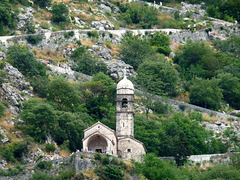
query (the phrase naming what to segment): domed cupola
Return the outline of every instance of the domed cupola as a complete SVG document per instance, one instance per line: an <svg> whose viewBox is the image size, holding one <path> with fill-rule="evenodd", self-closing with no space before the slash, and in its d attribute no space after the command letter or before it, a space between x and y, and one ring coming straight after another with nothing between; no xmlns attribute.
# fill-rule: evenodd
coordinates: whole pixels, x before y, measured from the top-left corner
<svg viewBox="0 0 240 180"><path fill-rule="evenodd" d="M119 80L119 83L117 85L117 94L134 94L134 88L133 83L129 80L127 78L125 74L124 77L120 82Z"/></svg>

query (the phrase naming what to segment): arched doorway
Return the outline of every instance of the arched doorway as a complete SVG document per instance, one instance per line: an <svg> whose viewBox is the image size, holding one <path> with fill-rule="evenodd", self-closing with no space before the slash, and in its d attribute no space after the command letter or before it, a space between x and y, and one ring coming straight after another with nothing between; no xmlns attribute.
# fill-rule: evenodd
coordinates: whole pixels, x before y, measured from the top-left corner
<svg viewBox="0 0 240 180"><path fill-rule="evenodd" d="M95 135L89 138L87 145L88 146L88 150L93 152L106 153L107 146L107 142L105 138L102 136L98 134L96 135Z"/></svg>

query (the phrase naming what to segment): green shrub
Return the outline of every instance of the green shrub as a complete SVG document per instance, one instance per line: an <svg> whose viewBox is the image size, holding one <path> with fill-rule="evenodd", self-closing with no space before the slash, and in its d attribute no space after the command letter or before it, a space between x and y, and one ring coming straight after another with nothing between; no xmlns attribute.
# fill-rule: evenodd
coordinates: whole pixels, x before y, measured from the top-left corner
<svg viewBox="0 0 240 180"><path fill-rule="evenodd" d="M165 114L168 113L169 109L169 106L167 104L163 104L162 101L158 100L154 102L153 105L152 110L157 113L161 114Z"/></svg>
<svg viewBox="0 0 240 180"><path fill-rule="evenodd" d="M42 161L38 163L37 166L38 168L43 169L50 170L52 167L52 162L48 161Z"/></svg>
<svg viewBox="0 0 240 180"><path fill-rule="evenodd" d="M58 3L60 4L55 3L52 7L51 14L52 12L52 18L51 18L53 22L57 23L66 22L67 20L67 16L68 18L69 11L65 4L63 3Z"/></svg>
<svg viewBox="0 0 240 180"><path fill-rule="evenodd" d="M11 143L6 145L2 147L0 147L0 152L1 156L5 158L8 162L16 162L16 160L18 160L20 161L23 155L28 153L29 149L28 151L28 143L30 143L26 140L21 141L16 143Z"/></svg>
<svg viewBox="0 0 240 180"><path fill-rule="evenodd" d="M202 114L199 112L193 111L195 112L191 112L189 113L189 117L191 120L195 120L201 122L204 120Z"/></svg>
<svg viewBox="0 0 240 180"><path fill-rule="evenodd" d="M29 43L34 45L40 42L41 40L42 42L42 35L31 35L27 37L28 44Z"/></svg>
<svg viewBox="0 0 240 180"><path fill-rule="evenodd" d="M95 29L94 31L88 31L87 34L89 38L98 38L98 33Z"/></svg>
<svg viewBox="0 0 240 180"><path fill-rule="evenodd" d="M21 72L26 76L30 76L32 77L38 75L44 76L46 75L46 71L44 65L41 64L41 63L36 60L32 52L31 52L25 47L18 45L13 45L15 46L10 46L8 49L7 58L8 56L8 61Z"/></svg>
<svg viewBox="0 0 240 180"><path fill-rule="evenodd" d="M94 156L95 161L96 160L100 160L101 162L102 158L102 155L100 153L96 153Z"/></svg>
<svg viewBox="0 0 240 180"><path fill-rule="evenodd" d="M30 178L28 179L31 180L55 180L55 178L51 175L49 175L45 173L39 172L34 173L36 174L32 174L34 175Z"/></svg>
<svg viewBox="0 0 240 180"><path fill-rule="evenodd" d="M48 144L50 143L46 144L45 149L46 152L54 152L56 149L54 144Z"/></svg>
<svg viewBox="0 0 240 180"><path fill-rule="evenodd" d="M186 106L182 104L181 105L180 103L179 108L182 112L185 110Z"/></svg>
<svg viewBox="0 0 240 180"><path fill-rule="evenodd" d="M107 165L106 168L102 169L95 169L94 172L101 178L99 179L119 180L123 180L124 175L120 168L121 167L111 165Z"/></svg>
<svg viewBox="0 0 240 180"><path fill-rule="evenodd" d="M73 37L74 35L74 31L70 31L65 33L64 32L64 37L67 38Z"/></svg>
<svg viewBox="0 0 240 180"><path fill-rule="evenodd" d="M61 173L59 176L57 176L56 180L65 180L69 179L69 180L74 178L74 177L76 173L74 169L70 170L66 170L62 172Z"/></svg>
<svg viewBox="0 0 240 180"><path fill-rule="evenodd" d="M105 165L106 165L110 163L110 161L109 157L105 157L104 159L103 157L102 164Z"/></svg>
<svg viewBox="0 0 240 180"><path fill-rule="evenodd" d="M230 179L239 180L240 178L240 172L235 168L231 166L225 165L217 165L217 166L209 168L207 171L202 172L199 179L201 180L212 179Z"/></svg>

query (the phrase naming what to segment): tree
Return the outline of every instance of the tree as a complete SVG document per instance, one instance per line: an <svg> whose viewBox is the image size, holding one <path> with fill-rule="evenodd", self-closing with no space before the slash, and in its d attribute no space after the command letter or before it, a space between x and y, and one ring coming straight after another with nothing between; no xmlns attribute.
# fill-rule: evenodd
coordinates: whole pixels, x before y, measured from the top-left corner
<svg viewBox="0 0 240 180"><path fill-rule="evenodd" d="M159 32L155 32L153 35L149 35L152 37L149 40L151 46L155 46L153 47L155 48L157 52L162 53L166 55L170 55L168 54L172 51L171 50L169 47L170 38L169 35L167 35L163 33L160 34Z"/></svg>
<svg viewBox="0 0 240 180"><path fill-rule="evenodd" d="M25 127L22 127L23 131L27 134L33 137L36 141L41 142L42 142L46 139L46 135L51 134L57 122L56 115L54 110L52 106L40 100L36 99L31 99L23 103L23 110L20 116L23 120L25 123Z"/></svg>
<svg viewBox="0 0 240 180"><path fill-rule="evenodd" d="M10 5L8 0L1 0L0 5L0 35L5 35L7 32L6 28L12 28L14 27L16 22L15 19L14 13L12 13L12 10L11 5Z"/></svg>
<svg viewBox="0 0 240 180"><path fill-rule="evenodd" d="M44 8L50 4L51 4L50 0L34 0L34 3L40 7L40 8Z"/></svg>
<svg viewBox="0 0 240 180"><path fill-rule="evenodd" d="M163 60L159 61L161 60L153 62L154 61L147 61L140 65L137 71L138 75L137 76L137 81L141 84L146 87L146 88L149 92L154 93L158 95L166 94L169 95L174 95L178 81L178 74L176 70L170 63Z"/></svg>
<svg viewBox="0 0 240 180"><path fill-rule="evenodd" d="M80 112L76 113L72 113L68 112L58 111L57 114L57 118L58 122L57 126L53 131L53 137L56 143L60 145L64 143L65 142L69 141L69 149L73 151L76 151L76 149L81 149L82 147L82 143L80 143L83 138L83 131L88 127L94 122L92 118L86 113L82 113Z"/></svg>
<svg viewBox="0 0 240 180"><path fill-rule="evenodd" d="M197 76L197 77L206 78L211 78L215 75L215 71L221 68L224 64L225 63L220 62L220 60L215 52L214 52L206 45L202 42L194 41L196 42L190 41L188 41L184 46L182 52L178 53L177 54L174 58L174 62L180 65L180 70L182 77L183 77L187 80L189 80Z"/></svg>
<svg viewBox="0 0 240 180"><path fill-rule="evenodd" d="M239 109L240 107L240 79L236 77L229 73L222 73L217 76L217 79L219 79L219 86L223 91L223 97L225 101L235 108Z"/></svg>
<svg viewBox="0 0 240 180"><path fill-rule="evenodd" d="M136 162L134 162L136 168L136 172L144 176L145 178L153 180L157 180L174 179L182 179L180 178L184 175L180 175L180 169L177 169L177 167L172 165L168 162L163 162L165 161L160 158L156 157L155 155L150 153L151 154L144 155L143 157L143 161L142 163Z"/></svg>
<svg viewBox="0 0 240 180"><path fill-rule="evenodd" d="M52 14L52 18L51 18L53 22L58 23L62 22L66 22L67 20L67 16L68 18L69 11L65 4L63 3L55 4L57 3L53 4L51 12Z"/></svg>
<svg viewBox="0 0 240 180"><path fill-rule="evenodd" d="M73 86L62 77L54 77L52 81L49 82L48 87L48 99L58 104L58 109L61 110L64 108L69 109L73 111L78 105L80 99L79 95L75 90Z"/></svg>
<svg viewBox="0 0 240 180"><path fill-rule="evenodd" d="M145 60L150 59L157 59L155 51L147 44L142 42L141 40L133 40L128 43L125 43L121 46L121 50L120 55L123 61L128 64L132 65L135 70L137 70L139 65L141 65Z"/></svg>
<svg viewBox="0 0 240 180"><path fill-rule="evenodd" d="M107 89L108 92L107 93L108 102L115 103L116 95L116 85L114 81L107 75L106 76L103 72L99 72L98 74L93 75L93 77L92 81L98 82L96 81L98 81L102 83Z"/></svg>
<svg viewBox="0 0 240 180"><path fill-rule="evenodd" d="M122 18L129 24L137 24L144 28L150 28L154 25L158 25L157 9L153 7L149 7L146 5L133 2L133 3L124 4L120 6L120 8L122 11Z"/></svg>
<svg viewBox="0 0 240 180"><path fill-rule="evenodd" d="M32 53L25 47L18 45L13 45L8 48L8 52L7 54L8 60L9 62L26 76L35 76L37 75L44 76L46 75L46 71L44 65L39 63L34 57Z"/></svg>
<svg viewBox="0 0 240 180"><path fill-rule="evenodd" d="M100 72L102 72L107 73L107 69L106 65L103 61L99 60L91 54L92 53L87 52L85 47L78 47L73 53L71 57L73 58L75 62L75 67L74 65L73 69L79 72L84 73L90 75L96 74Z"/></svg>
<svg viewBox="0 0 240 180"><path fill-rule="evenodd" d="M120 167L112 165L107 165L105 168L101 169L95 169L95 173L101 178L99 179L114 180L123 180L124 175L120 168Z"/></svg>
<svg viewBox="0 0 240 180"><path fill-rule="evenodd" d="M225 53L229 56L235 58L239 58L240 56L240 37L235 35L232 36L226 40L217 40L213 41L214 43L214 47L215 45L216 49L223 53Z"/></svg>
<svg viewBox="0 0 240 180"><path fill-rule="evenodd" d="M208 79L205 80L200 78L195 78L197 79L192 80L192 84L190 87L190 93L189 100L190 98L190 103L206 108L217 110L221 107L221 102L223 97L222 90L218 85L219 81L218 80L214 78L210 80Z"/></svg>
<svg viewBox="0 0 240 180"><path fill-rule="evenodd" d="M183 165L186 161L188 156L195 154L203 154L222 153L226 152L229 145L223 143L221 139L217 139L213 137L213 132L205 129L204 127L200 126L198 120L192 120L181 113L174 113L172 117L164 118L164 120L160 120L157 118L151 117L147 122L143 116L137 115L135 117L135 127L134 136L139 140L144 143L147 148L149 153L153 153L157 156L171 156L175 157L176 162L178 166Z"/></svg>

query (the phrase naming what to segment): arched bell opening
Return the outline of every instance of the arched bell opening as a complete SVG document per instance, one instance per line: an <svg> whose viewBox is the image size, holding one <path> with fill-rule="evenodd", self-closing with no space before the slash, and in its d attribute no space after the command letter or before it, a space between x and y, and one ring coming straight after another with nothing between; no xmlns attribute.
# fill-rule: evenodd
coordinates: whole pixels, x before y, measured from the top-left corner
<svg viewBox="0 0 240 180"><path fill-rule="evenodd" d="M125 98L123 98L122 101L122 108L127 108L128 106L128 100Z"/></svg>
<svg viewBox="0 0 240 180"><path fill-rule="evenodd" d="M87 145L88 146L88 150L94 152L102 153L106 153L108 143L107 145L107 143L106 139L102 136L98 134L96 135L95 135L89 138Z"/></svg>

